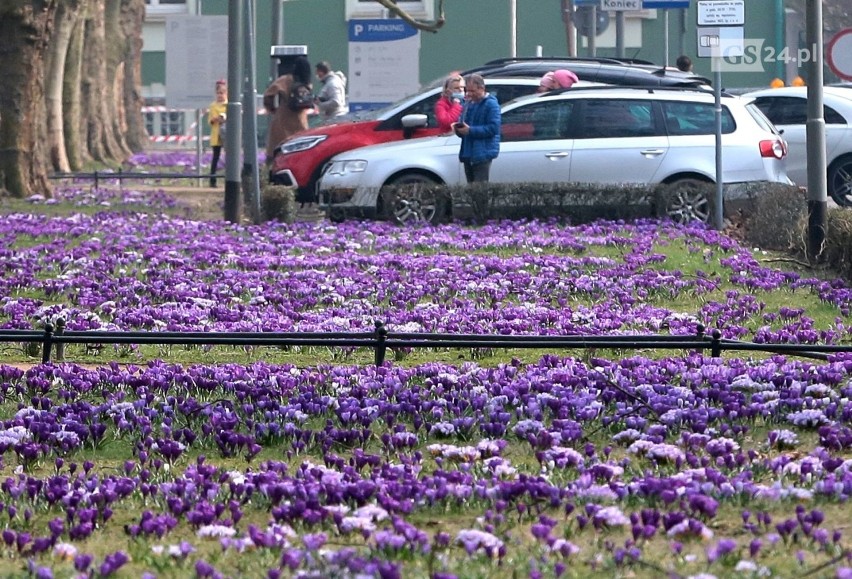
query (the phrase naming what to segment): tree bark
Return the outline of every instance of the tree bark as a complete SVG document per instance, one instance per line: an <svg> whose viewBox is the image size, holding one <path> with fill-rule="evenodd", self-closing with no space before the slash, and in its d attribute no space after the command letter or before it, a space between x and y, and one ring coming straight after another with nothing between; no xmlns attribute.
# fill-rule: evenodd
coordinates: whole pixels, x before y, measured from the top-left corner
<svg viewBox="0 0 852 579"><path fill-rule="evenodd" d="M145 14L145 0L123 0L121 14L121 28L124 40L125 50L123 59L124 63L124 85L121 90L125 114L125 141L132 152L140 152L147 146L148 140L142 109L144 102L141 92L142 81L141 68L143 43L142 38L142 31Z"/></svg>
<svg viewBox="0 0 852 579"><path fill-rule="evenodd" d="M104 127L105 147L109 155L109 161L122 161L130 156L130 151L126 144L124 136L126 132L126 119L123 94L125 71L125 52L126 42L121 25L121 16L122 0L107 0L104 15L104 45L106 56L105 67L105 101L106 113Z"/></svg>
<svg viewBox="0 0 852 579"><path fill-rule="evenodd" d="M4 78L0 86L0 189L16 197L23 197L38 193L50 196L46 139L44 79L46 50L50 43L57 0L0 0L0 65Z"/></svg>
<svg viewBox="0 0 852 579"><path fill-rule="evenodd" d="M106 40L106 11L108 0L91 0L89 12L85 27L81 84L81 102L86 104L81 109L81 120L88 152L95 161L106 164L114 160L120 147L114 140L111 129L110 112L116 110L110 103L113 92L108 82L106 66L107 61Z"/></svg>
<svg viewBox="0 0 852 579"><path fill-rule="evenodd" d="M63 100L64 114L63 118L66 153L71 170L76 171L82 170L85 164L91 161L86 144L84 126L81 120L83 116L81 100L81 96L84 37L91 0L81 0L79 15L75 22L67 54L64 75Z"/></svg>
<svg viewBox="0 0 852 579"><path fill-rule="evenodd" d="M79 0L66 0L59 3L54 18L54 29L53 40L48 48L45 82L45 99L47 116L46 120L48 149L51 166L54 171L66 172L71 171L65 148L63 91L64 85L64 74L68 50L75 25L79 16L80 4Z"/></svg>

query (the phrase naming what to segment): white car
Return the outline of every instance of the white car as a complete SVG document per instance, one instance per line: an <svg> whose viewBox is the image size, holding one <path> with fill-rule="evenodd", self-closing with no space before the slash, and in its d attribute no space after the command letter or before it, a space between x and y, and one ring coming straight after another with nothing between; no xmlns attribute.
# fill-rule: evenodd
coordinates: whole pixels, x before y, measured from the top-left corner
<svg viewBox="0 0 852 579"><path fill-rule="evenodd" d="M569 89L520 98L503 106L500 156L491 163L490 182L667 184L672 194L665 211L678 221L708 220L713 216L706 188L695 184L715 182L714 94L702 89L593 87ZM459 137L448 135L364 147L336 155L325 168L318 187L321 199L329 200L331 216L338 219L349 214L364 216L387 216L399 222L423 220L436 221L444 216L435 197L412 203L404 199L399 206L385 207L381 188L411 183L463 185L465 175L458 159ZM736 195L739 184L759 181L789 183L785 170L786 145L776 130L755 105L737 97L723 97L723 177L726 199Z"/></svg>
<svg viewBox="0 0 852 579"><path fill-rule="evenodd" d="M840 206L852 206L852 87L826 86L823 91L826 149L827 190L832 199ZM806 123L807 119L807 86L758 90L747 93L742 96L752 98L754 102L781 132L788 145L787 170L789 176L798 186L807 187Z"/></svg>

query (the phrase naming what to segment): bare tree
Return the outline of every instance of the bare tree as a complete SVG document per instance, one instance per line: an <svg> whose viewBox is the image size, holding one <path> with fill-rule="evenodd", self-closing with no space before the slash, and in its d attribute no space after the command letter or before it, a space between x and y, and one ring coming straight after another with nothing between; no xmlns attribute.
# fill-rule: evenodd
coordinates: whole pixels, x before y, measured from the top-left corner
<svg viewBox="0 0 852 579"><path fill-rule="evenodd" d="M415 18L397 5L394 0L374 0L394 14L417 29L430 32L436 32L444 25L445 21L444 8L443 9L444 0L439 0L438 10L439 14L438 18L432 21L424 21Z"/></svg>

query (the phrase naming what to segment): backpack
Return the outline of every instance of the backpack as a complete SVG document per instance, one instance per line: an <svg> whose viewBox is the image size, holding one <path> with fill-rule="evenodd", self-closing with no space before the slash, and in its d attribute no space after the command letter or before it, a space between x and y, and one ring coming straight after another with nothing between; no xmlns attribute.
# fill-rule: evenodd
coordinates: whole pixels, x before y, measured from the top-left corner
<svg viewBox="0 0 852 579"><path fill-rule="evenodd" d="M310 89L307 85L300 83L294 83L291 88L288 100L288 105L290 109L296 111L304 109L309 109L314 107L314 98Z"/></svg>

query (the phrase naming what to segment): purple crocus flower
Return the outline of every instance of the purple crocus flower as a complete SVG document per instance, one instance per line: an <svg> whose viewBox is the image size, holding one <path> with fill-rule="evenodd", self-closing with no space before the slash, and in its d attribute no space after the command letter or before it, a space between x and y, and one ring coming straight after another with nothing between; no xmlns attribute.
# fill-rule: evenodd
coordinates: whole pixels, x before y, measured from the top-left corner
<svg viewBox="0 0 852 579"><path fill-rule="evenodd" d="M122 551L118 551L111 554L107 555L98 570L101 577L108 577L114 573L129 561L129 556Z"/></svg>

